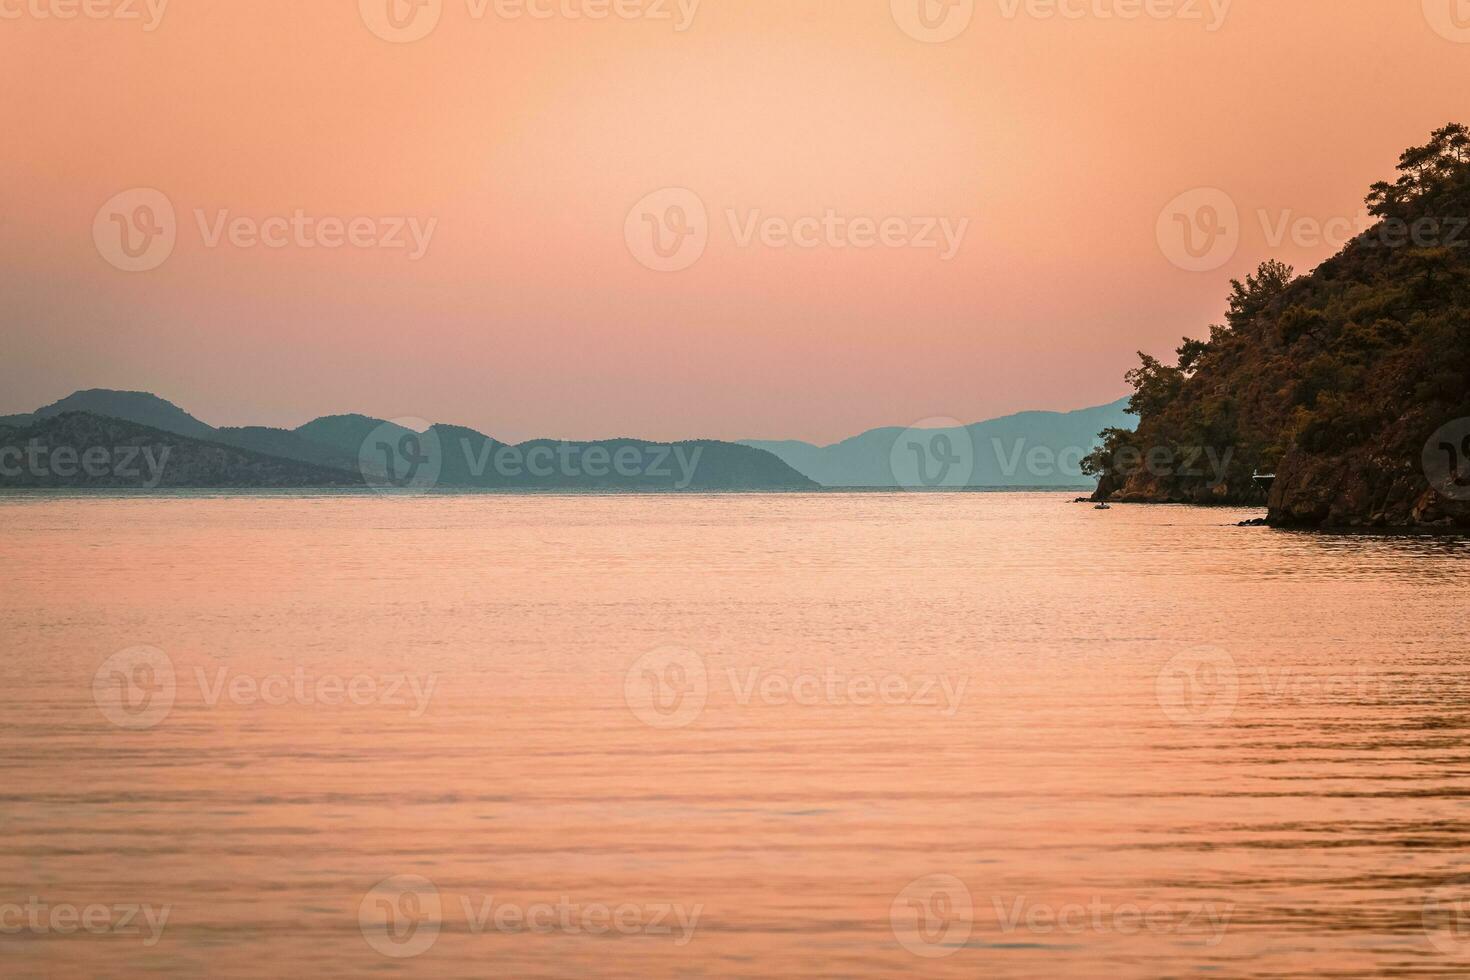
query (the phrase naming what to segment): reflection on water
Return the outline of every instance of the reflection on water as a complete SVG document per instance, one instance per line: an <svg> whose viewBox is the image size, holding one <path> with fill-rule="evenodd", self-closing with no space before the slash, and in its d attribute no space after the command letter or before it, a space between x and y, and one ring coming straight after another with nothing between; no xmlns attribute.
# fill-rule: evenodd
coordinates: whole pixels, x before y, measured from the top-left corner
<svg viewBox="0 0 1470 980"><path fill-rule="evenodd" d="M0 599L6 709L0 719L0 944L5 976L121 975L750 976L1457 976L1470 969L1470 678L1466 671L1470 552L1462 541L1318 536L1229 527L1247 512L1123 507L1100 513L1055 494L673 497L318 497L0 500L7 585Z"/></svg>

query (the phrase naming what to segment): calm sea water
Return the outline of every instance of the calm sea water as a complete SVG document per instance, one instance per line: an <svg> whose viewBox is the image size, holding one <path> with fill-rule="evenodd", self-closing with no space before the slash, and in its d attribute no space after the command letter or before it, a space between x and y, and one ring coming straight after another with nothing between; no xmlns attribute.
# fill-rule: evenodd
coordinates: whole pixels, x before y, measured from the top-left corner
<svg viewBox="0 0 1470 980"><path fill-rule="evenodd" d="M713 497L302 496L0 499L0 680L0 972L9 977L93 975L643 977L1061 977L1466 975L1469 962L1470 864L1470 549L1463 541L1312 536L1230 526L1251 512L1071 505L1066 494L717 496Z"/></svg>

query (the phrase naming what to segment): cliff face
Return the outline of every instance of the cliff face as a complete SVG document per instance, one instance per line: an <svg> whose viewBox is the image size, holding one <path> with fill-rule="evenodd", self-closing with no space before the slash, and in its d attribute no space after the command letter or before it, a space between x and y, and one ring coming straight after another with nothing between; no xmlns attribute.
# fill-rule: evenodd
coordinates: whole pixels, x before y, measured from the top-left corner
<svg viewBox="0 0 1470 980"><path fill-rule="evenodd" d="M1280 526L1309 526L1338 528L1470 528L1470 495L1462 489L1447 491L1426 481L1425 473L1407 463L1400 453L1384 452L1370 445L1339 455L1316 455L1294 450L1287 455L1269 498L1269 521Z"/></svg>
<svg viewBox="0 0 1470 980"><path fill-rule="evenodd" d="M1435 133L1429 145L1405 151L1396 184L1375 184L1367 201L1378 223L1310 274L1297 278L1280 263L1267 263L1243 283L1233 282L1228 313L1206 341L1185 340L1174 368L1144 355L1141 367L1129 373L1138 428L1104 432L1104 447L1088 461L1102 500L1267 505L1272 524L1320 527L1470 527L1470 131L1452 125ZM1193 452L1205 465L1186 468L1180 461ZM1268 494L1255 474L1275 474Z"/></svg>

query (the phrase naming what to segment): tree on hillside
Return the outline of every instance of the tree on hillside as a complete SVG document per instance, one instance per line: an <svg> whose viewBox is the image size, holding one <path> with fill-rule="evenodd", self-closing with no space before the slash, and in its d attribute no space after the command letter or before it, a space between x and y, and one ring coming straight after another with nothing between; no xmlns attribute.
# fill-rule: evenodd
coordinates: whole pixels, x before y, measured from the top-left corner
<svg viewBox="0 0 1470 980"><path fill-rule="evenodd" d="M1264 310L1277 298L1283 294L1294 278L1294 268L1275 260L1268 260L1260 264L1255 275L1247 275L1245 282L1231 280L1231 293L1228 300L1227 322L1232 329L1239 329Z"/></svg>
<svg viewBox="0 0 1470 980"><path fill-rule="evenodd" d="M1407 206L1423 194L1440 186L1450 177L1470 163L1470 129L1462 124L1452 123L1432 133L1429 144L1404 150L1397 168L1401 174L1393 184L1383 181L1374 183L1366 200L1370 213L1381 218L1400 216Z"/></svg>

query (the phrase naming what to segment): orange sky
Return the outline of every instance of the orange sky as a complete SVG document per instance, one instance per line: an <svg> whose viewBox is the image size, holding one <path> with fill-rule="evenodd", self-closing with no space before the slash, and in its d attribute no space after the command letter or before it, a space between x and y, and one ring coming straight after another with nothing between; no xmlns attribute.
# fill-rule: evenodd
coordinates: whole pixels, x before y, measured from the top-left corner
<svg viewBox="0 0 1470 980"><path fill-rule="evenodd" d="M1389 175L1399 150L1451 119L1470 121L1470 33L1450 17L1459 1L1147 0L1161 16L1122 16L1145 0L1061 0L1065 19L1045 0L978 0L965 31L946 43L924 43L904 31L914 0L701 0L548 0L543 19L447 0L427 37L397 44L368 28L384 0L170 0L152 31L146 0L85 0L93 13L139 13L141 18L37 16L82 7L84 0L0 0L0 250L7 274L0 278L0 412L28 410L84 386L152 389L214 424L293 424L340 410L469 424L502 438L607 436L838 439L870 427L944 416L969 421L1026 408L1074 408L1118 398L1136 349L1164 354L1220 316L1228 280L1273 255L1306 269L1335 249L1308 236L1271 242L1283 217L1355 218L1368 182ZM208 241L220 212L258 222L300 211L311 219L406 218L433 232L417 260L405 249L303 247L318 239L290 237L280 249ZM843 248L824 230L810 249L740 241L749 217L819 218L830 210L844 219L897 219L914 234L931 218L967 226L954 257L916 247ZM1179 269L1157 237L1162 207L1198 187L1220 188L1239 209L1239 249L1208 272ZM625 233L634 203L664 188L687 188L707 209L705 252L678 272L647 269ZM160 190L176 213L174 250L153 270L128 273L110 264L93 230L112 228L104 202L134 187ZM598 9L648 15L569 18Z"/></svg>

